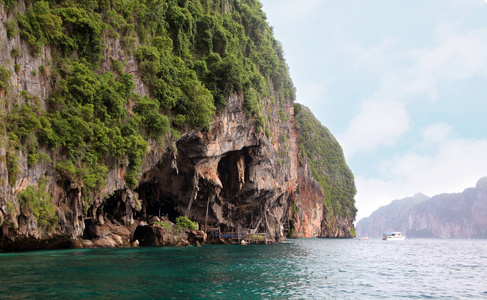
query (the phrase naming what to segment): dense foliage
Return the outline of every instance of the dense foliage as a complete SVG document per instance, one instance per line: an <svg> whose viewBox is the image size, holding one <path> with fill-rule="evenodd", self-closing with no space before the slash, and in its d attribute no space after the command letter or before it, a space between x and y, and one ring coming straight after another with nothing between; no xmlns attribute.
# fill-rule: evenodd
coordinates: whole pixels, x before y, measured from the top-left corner
<svg viewBox="0 0 487 300"><path fill-rule="evenodd" d="M128 165L123 176L130 189L136 187L142 164L148 148L148 141L153 140L161 146L172 136L178 138L178 131L190 129L206 130L215 114L226 105L227 98L237 93L245 98L244 104L249 117L255 119L257 125L265 125L260 99L269 95L274 87L282 97L294 98L294 89L288 73L281 46L275 39L258 0L88 0L52 0L46 1L26 0L26 12L19 12L16 1L2 0L5 10L15 13L15 21L10 20L5 23L9 39L17 34L29 44L32 55L39 56L50 46L52 62L33 71L33 75L46 77L54 90L44 106L42 101L22 90L21 96L4 117L8 143L6 159L8 163L9 182L13 186L20 170L19 151L27 155L27 165L31 167L41 162L51 164L57 172L59 180L77 184L82 187L85 195L93 195L105 186L109 167L115 163ZM10 72L2 67L0 71L0 96L6 95ZM134 76L139 77L150 88L147 96L135 92ZM119 42L123 49L114 57L108 55L110 48L106 45L109 40ZM126 72L128 59L135 59L139 71L135 74ZM61 157L54 162L51 155L42 152L43 146ZM19 51L12 52L12 58L24 55Z"/></svg>
<svg viewBox="0 0 487 300"><path fill-rule="evenodd" d="M311 167L312 175L321 185L327 210L327 219L337 215L354 219L356 214L355 202L354 198L356 191L353 174L346 164L342 148L327 128L322 125L314 116L308 108L298 104L297 103L295 113L300 129L301 151L304 159L306 159Z"/></svg>
<svg viewBox="0 0 487 300"><path fill-rule="evenodd" d="M52 231L58 222L58 218L56 214L56 206L51 203L52 199L51 195L46 191L46 187L45 180L41 180L37 187L30 186L26 189L21 191L18 196L22 211L27 211L33 215L36 221L38 226L48 231Z"/></svg>

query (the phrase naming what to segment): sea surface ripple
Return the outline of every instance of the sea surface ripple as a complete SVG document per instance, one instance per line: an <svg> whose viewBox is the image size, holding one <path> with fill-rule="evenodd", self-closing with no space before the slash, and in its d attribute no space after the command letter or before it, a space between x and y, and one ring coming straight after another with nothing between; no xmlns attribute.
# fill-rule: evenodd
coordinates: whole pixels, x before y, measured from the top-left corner
<svg viewBox="0 0 487 300"><path fill-rule="evenodd" d="M487 299L487 240L475 240L408 239L394 242L377 240L362 241L353 239L298 239L271 246L255 245L243 246L221 245L205 245L201 247L173 247L161 248L153 247L121 249L93 249L42 251L0 254L0 299L32 298L41 299L115 299L330 299Z"/></svg>

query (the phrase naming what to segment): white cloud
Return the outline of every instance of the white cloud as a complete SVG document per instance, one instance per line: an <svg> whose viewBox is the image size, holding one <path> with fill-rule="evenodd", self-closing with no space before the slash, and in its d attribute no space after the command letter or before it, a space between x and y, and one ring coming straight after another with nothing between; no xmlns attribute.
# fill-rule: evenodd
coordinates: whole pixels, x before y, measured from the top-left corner
<svg viewBox="0 0 487 300"><path fill-rule="evenodd" d="M342 132L336 132L356 177L358 218L365 217L380 206L388 204L392 200L410 196L420 191L430 196L445 192L461 192L464 188L473 186L480 177L487 175L487 139L476 140L464 138L451 125L458 125L458 129L467 127L458 123L446 124L452 117L440 115L447 110L442 102L445 87L464 86L466 95L460 99L465 107L463 113L472 109L483 110L483 105L472 105L473 101L480 101L473 93L481 78L487 79L487 25L481 17L480 10L487 11L487 5L484 0L437 0L438 10L419 16L414 21L417 27L398 24L390 30L381 30L369 25L375 22L362 22L358 28L346 19L349 10L328 10L326 5L320 6L324 1L265 0L264 3L275 3L272 14L286 29L282 31L283 35L293 34L286 44L299 45L285 49L297 51L289 61L294 63L290 68L305 79L294 78L299 94L299 100L314 109L315 113L325 109L329 110L328 101L342 101L347 113L337 112L335 116L354 117L350 120L343 120L338 128L347 128ZM355 170L352 156L363 151L373 167L362 167L366 164L362 160ZM444 122L431 124L418 134L417 130L429 113L436 119ZM355 93L338 94L339 89L345 87L353 89L357 82L364 94L357 98ZM343 17L334 22L325 22L328 11L343 12ZM404 136L414 140L411 145L400 144L407 149L393 149L399 139ZM415 4L411 2L403 11L414 19ZM369 172L377 166L378 172L373 176L364 176L363 170ZM327 82L322 78L335 78L336 82ZM384 152L393 152L393 156L380 156ZM416 28L424 28L424 32L416 32ZM417 120L415 113L424 114ZM432 111L442 105L442 111ZM456 115L454 122L461 122ZM467 82L471 78L476 78L471 83Z"/></svg>
<svg viewBox="0 0 487 300"><path fill-rule="evenodd" d="M328 90L330 85L334 83L334 79L324 79L326 80L321 80L304 82L300 85L300 89L297 91L299 96L298 99L306 102L306 105L310 107L317 107L315 108L323 107L329 99L328 94Z"/></svg>
<svg viewBox="0 0 487 300"><path fill-rule="evenodd" d="M324 0L309 0L305 1L285 0L273 0L279 2L279 6L275 6L279 9L279 14L283 17L287 19L291 18L294 19L308 19L311 17L316 17L320 10L318 8L323 5ZM266 3L273 2L268 0ZM263 9L266 9L265 5Z"/></svg>
<svg viewBox="0 0 487 300"><path fill-rule="evenodd" d="M447 124L437 124L426 129L423 134L424 142L431 142L431 136L435 131L442 137L435 140L438 144L438 151L431 155L423 155L416 153L408 153L401 156L384 160L380 173L374 178L365 178L358 176L356 182L358 192L356 198L359 212L356 220L368 216L380 206L389 204L392 200L412 196L419 191L429 196L443 193L456 193L461 192L468 187L474 187L478 179L487 175L487 139L479 140L448 138L451 130Z"/></svg>
<svg viewBox="0 0 487 300"><path fill-rule="evenodd" d="M420 191L432 192L434 190L440 192L455 191L455 189L468 186L469 183L473 187L476 180L483 176L487 175L487 140L452 139L442 142L439 147L438 152L433 155L422 155L415 153L406 154L393 162L388 173L395 178L405 178L414 187Z"/></svg>
<svg viewBox="0 0 487 300"><path fill-rule="evenodd" d="M487 79L487 27L472 31L467 34L457 32L450 28L443 29L438 35L438 41L434 46L421 49L409 49L396 52L392 51L388 53L388 48L386 43L381 48L363 49L359 59L369 59L368 64L386 65L382 70L381 86L374 93L383 97L405 101L410 101L419 96L426 96L430 99L437 100L437 92L442 85L455 80L470 78L474 76L481 76ZM377 52L377 55L370 55L371 52Z"/></svg>
<svg viewBox="0 0 487 300"><path fill-rule="evenodd" d="M347 59L349 68L355 72L362 72L364 71L383 74L391 70L391 65L399 60L404 58L405 53L396 52L392 50L397 45L398 41L396 37L390 36L383 37L379 43L370 47L365 46L355 37L351 36L349 32L344 28L339 26L333 26L328 30L328 34L332 37L333 42L335 45L330 51L330 55L323 58L327 59L332 59L346 54L349 58Z"/></svg>
<svg viewBox="0 0 487 300"><path fill-rule="evenodd" d="M364 61L364 66L377 64L383 75L380 81L380 87L367 99L362 102L358 113L355 118L351 120L346 131L339 139L343 144L347 156L351 157L358 152L374 150L381 146L392 146L397 139L409 129L410 117L405 107L414 101L417 106L426 98L432 100L438 100L438 91L443 85L455 80L470 78L476 76L482 76L487 79L487 28L475 30L464 35L458 33L442 36L435 46L424 49L405 50L400 53L388 52L389 46L392 42L384 41L381 46L368 49L350 43L350 53L355 53L360 61Z"/></svg>
<svg viewBox="0 0 487 300"><path fill-rule="evenodd" d="M442 122L440 123L433 124L428 126L423 133L423 140L428 144L430 143L435 144L440 143L447 140L450 136L452 133L452 127L448 124Z"/></svg>
<svg viewBox="0 0 487 300"><path fill-rule="evenodd" d="M447 2L447 6L453 11L458 13L460 11L470 11L474 9L478 9L479 7L486 6L486 2L483 0L467 0L469 1L461 0L448 0Z"/></svg>
<svg viewBox="0 0 487 300"><path fill-rule="evenodd" d="M352 120L346 132L338 138L345 150L346 156L351 158L357 151L374 150L378 147L384 145L388 146L393 145L397 138L409 129L409 116L403 103L398 101L383 99L370 99L362 103L360 107L358 116Z"/></svg>
<svg viewBox="0 0 487 300"><path fill-rule="evenodd" d="M397 92L406 95L414 95L436 91L442 83L455 80L469 78L478 75L487 78L487 28L483 28L466 34L457 33L446 29L439 43L430 49L416 50L411 53L411 58L414 62L411 66L404 71L399 70L395 82ZM386 79L384 84L388 85L390 82ZM397 85L398 82L403 84Z"/></svg>

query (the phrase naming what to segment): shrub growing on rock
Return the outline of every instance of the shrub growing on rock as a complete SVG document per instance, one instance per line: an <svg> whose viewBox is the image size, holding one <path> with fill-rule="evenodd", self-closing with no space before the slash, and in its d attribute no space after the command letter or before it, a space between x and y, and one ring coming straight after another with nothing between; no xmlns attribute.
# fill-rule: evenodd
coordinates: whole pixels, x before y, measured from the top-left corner
<svg viewBox="0 0 487 300"><path fill-rule="evenodd" d="M198 227L196 223L192 221L186 216L180 216L176 218L176 223L179 229L183 229L196 230L198 229Z"/></svg>

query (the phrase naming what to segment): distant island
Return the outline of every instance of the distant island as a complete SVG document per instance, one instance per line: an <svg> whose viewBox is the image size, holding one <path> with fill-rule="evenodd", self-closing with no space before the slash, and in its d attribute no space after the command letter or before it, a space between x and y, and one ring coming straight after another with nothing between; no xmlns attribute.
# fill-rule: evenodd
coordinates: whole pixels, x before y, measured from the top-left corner
<svg viewBox="0 0 487 300"><path fill-rule="evenodd" d="M361 219L356 225L357 236L380 237L385 231L399 231L406 233L408 237L419 238L487 238L487 176L479 180L474 188L469 188L460 193L446 194L437 195L431 198L418 192L415 196L393 201L389 205L381 207L366 218Z"/></svg>

